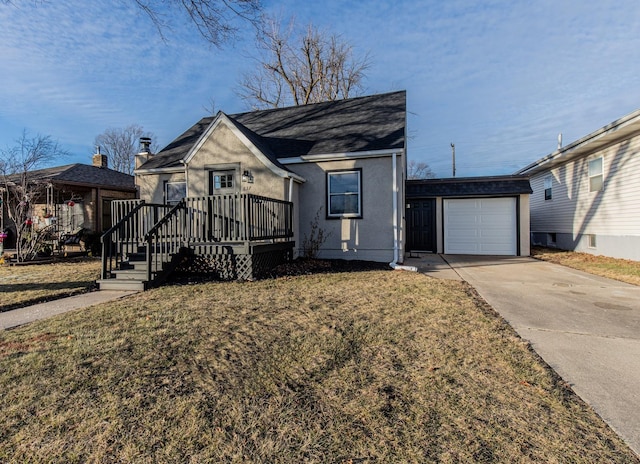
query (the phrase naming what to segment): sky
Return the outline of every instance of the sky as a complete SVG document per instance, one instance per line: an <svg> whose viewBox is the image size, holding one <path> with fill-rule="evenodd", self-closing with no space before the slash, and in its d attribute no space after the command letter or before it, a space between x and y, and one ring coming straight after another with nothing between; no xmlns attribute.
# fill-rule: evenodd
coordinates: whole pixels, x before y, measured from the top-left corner
<svg viewBox="0 0 640 464"><path fill-rule="evenodd" d="M452 177L451 143L455 144L457 177L510 174L557 149L559 132L565 145L617 119L640 108L640 3L636 0L475 0L328 0L313 2L263 0L265 13L304 25L311 22L324 31L338 34L361 56L368 53L371 65L366 73L364 95L407 90L408 159L428 164L437 177ZM134 123L155 134L158 146L164 146L208 113L213 99L216 110L231 114L250 109L237 93L239 79L256 64L255 34L249 26L242 29L237 39L219 48L209 45L185 20L175 19L163 39L148 18L129 0L94 1L78 0L23 0L0 4L0 148L12 147L23 133L49 135L71 154L53 164L91 163L94 138L108 128L121 128Z"/></svg>

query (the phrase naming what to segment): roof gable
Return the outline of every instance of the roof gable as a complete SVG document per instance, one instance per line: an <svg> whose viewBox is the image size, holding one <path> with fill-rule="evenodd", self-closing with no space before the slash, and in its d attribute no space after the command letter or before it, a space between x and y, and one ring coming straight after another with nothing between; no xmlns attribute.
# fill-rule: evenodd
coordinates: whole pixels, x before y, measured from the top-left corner
<svg viewBox="0 0 640 464"><path fill-rule="evenodd" d="M406 91L390 93L314 104L242 113L226 116L239 132L272 163L280 169L286 169L278 160L285 158L312 155L337 154L385 150L405 150L406 100ZM208 117L201 120L182 134L143 165L140 169L159 169L179 166L181 161L187 158L217 118Z"/></svg>

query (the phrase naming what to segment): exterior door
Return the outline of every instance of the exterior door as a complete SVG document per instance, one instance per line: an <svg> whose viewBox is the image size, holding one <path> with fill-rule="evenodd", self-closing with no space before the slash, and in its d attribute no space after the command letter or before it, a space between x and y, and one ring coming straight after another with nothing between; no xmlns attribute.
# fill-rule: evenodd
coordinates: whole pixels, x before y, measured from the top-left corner
<svg viewBox="0 0 640 464"><path fill-rule="evenodd" d="M416 200L407 200L406 216L408 233L408 251L417 251L436 252L436 204L435 199L428 199Z"/></svg>

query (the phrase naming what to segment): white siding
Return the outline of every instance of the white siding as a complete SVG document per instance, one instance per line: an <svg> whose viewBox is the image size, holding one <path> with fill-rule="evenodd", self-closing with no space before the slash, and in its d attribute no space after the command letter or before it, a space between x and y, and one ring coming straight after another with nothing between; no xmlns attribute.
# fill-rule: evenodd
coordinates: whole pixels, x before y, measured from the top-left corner
<svg viewBox="0 0 640 464"><path fill-rule="evenodd" d="M574 161L570 161L555 168L538 173L530 179L533 192L531 196L531 232L558 233L571 234L574 240L578 240L583 234L594 234L604 236L640 236L640 148L640 134L632 138L614 144ZM589 192L588 161L603 156L603 190L598 192ZM553 199L544 200L544 178L550 174L553 178L552 193Z"/></svg>

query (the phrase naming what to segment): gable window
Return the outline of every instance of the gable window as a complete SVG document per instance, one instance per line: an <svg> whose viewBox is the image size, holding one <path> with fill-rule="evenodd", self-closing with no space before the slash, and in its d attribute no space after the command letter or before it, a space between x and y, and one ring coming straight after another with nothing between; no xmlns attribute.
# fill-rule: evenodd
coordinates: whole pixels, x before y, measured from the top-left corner
<svg viewBox="0 0 640 464"><path fill-rule="evenodd" d="M327 216L331 218L349 217L354 218L358 218L362 217L361 178L361 170L351 170L349 171L339 171L327 173Z"/></svg>
<svg viewBox="0 0 640 464"><path fill-rule="evenodd" d="M589 191L594 192L601 191L603 187L603 158L601 157L589 161L588 165L589 185Z"/></svg>
<svg viewBox="0 0 640 464"><path fill-rule="evenodd" d="M544 180L544 196L545 200L551 200L552 198L552 183L553 179L552 176L546 176Z"/></svg>
<svg viewBox="0 0 640 464"><path fill-rule="evenodd" d="M174 205L186 197L186 182L182 181L167 181L165 184L165 203L170 205Z"/></svg>
<svg viewBox="0 0 640 464"><path fill-rule="evenodd" d="M228 171L210 171L209 176L209 193L210 195L229 192L233 190L235 182L234 177L234 170Z"/></svg>

